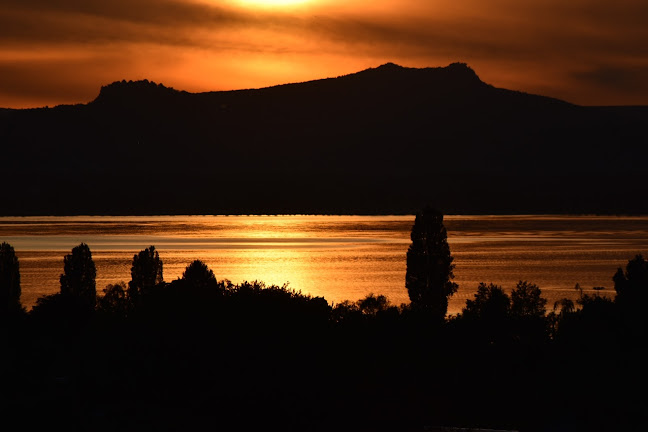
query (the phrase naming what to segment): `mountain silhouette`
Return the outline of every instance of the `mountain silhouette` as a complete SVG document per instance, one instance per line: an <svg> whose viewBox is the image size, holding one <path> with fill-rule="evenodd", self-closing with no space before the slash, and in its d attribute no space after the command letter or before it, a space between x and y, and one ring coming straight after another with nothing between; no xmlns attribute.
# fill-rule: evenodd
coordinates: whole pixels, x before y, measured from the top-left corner
<svg viewBox="0 0 648 432"><path fill-rule="evenodd" d="M0 195L0 215L87 214L241 214L296 213L341 214L356 213L411 214L427 202L447 213L648 213L646 193L648 143L648 107L583 107L552 98L494 87L482 81L469 66L460 62L437 68L409 68L390 63L344 76L258 89L196 93L180 91L147 81L121 81L102 87L96 99L86 104L20 110L0 109L0 137L5 184Z"/></svg>

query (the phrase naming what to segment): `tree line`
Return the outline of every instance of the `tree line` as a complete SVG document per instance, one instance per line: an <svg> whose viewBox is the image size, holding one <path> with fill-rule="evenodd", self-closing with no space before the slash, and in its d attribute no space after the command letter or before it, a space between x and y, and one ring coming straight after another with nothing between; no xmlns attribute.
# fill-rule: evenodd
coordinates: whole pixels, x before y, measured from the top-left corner
<svg viewBox="0 0 648 432"><path fill-rule="evenodd" d="M200 259L189 263L180 278L166 283L161 258L153 245L133 255L130 281L110 284L97 295L96 269L89 246L83 242L64 257L59 293L41 297L29 313L20 304L20 270L14 249L7 243L0 244L0 290L5 338L3 404L14 415L47 425L59 423L81 430L167 430L237 421L244 431L277 424L287 430L416 430L436 426L476 427L526 431L563 430L615 430L646 425L642 399L634 397L633 389L648 384L644 354L648 325L644 310L648 286L648 261L638 254L612 276L616 297L581 294L576 302L565 299L548 308L539 286L522 280L508 293L497 284L482 282L457 316L447 317L448 300L459 288L453 280L454 265L441 212L426 207L417 215L412 228L405 281L411 303L394 305L383 295L370 294L359 300L329 304L324 298L257 281L237 284L218 278Z"/></svg>

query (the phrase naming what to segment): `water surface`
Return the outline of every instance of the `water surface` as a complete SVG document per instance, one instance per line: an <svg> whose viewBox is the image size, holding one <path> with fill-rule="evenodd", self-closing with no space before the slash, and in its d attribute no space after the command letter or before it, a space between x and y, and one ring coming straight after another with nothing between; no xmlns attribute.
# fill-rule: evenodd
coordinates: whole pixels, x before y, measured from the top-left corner
<svg viewBox="0 0 648 432"><path fill-rule="evenodd" d="M234 282L261 280L269 284L284 285L315 296L323 296L331 303L362 298L368 293L385 294L395 305L409 301L404 286L407 248L414 216L160 216L127 217L80 216L76 217L0 217L0 239L13 245L20 260L23 304L30 309L38 297L58 291L64 255L81 242L90 245L97 268L97 288L99 293L107 284L130 280L130 266L134 254L152 244L157 248L164 263L164 280L170 281L180 277L186 265L195 259L201 259L213 270L218 279L228 279ZM450 301L450 313L457 313L474 292L480 281L497 283L509 292L520 279L539 284L550 304L563 297L577 298L574 284L578 283L589 293L596 286L605 286L604 294L613 295L612 275L638 252L648 256L648 217L552 216L445 216L449 244L456 263L455 278L461 289Z"/></svg>

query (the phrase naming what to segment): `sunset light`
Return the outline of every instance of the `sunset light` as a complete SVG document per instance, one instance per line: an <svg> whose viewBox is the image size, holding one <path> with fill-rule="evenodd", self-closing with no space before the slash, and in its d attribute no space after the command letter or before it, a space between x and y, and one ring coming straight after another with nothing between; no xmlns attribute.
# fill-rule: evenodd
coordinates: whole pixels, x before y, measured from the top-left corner
<svg viewBox="0 0 648 432"><path fill-rule="evenodd" d="M0 404L5 431L18 423L34 430L126 431L221 430L432 432L648 431L646 354L648 326L648 0L193 0L0 0L0 322Z"/></svg>
<svg viewBox="0 0 648 432"><path fill-rule="evenodd" d="M648 65L644 41L648 39L647 12L644 0L626 0L622 6L600 0L572 5L559 0L498 1L496 6L478 0L452 1L385 0L345 2L341 0L138 0L126 2L86 2L79 10L53 2L23 2L12 0L0 4L0 108L26 108L90 102L102 86L118 80L147 79L190 92L245 89L339 76L390 62L409 67L441 67L457 61L469 64L483 81L495 86L558 98L572 103L584 105L643 105L648 103Z"/></svg>
<svg viewBox="0 0 648 432"><path fill-rule="evenodd" d="M257 6L267 8L277 8L293 6L300 5L312 2L314 0L237 0L237 2L243 5L248 6Z"/></svg>

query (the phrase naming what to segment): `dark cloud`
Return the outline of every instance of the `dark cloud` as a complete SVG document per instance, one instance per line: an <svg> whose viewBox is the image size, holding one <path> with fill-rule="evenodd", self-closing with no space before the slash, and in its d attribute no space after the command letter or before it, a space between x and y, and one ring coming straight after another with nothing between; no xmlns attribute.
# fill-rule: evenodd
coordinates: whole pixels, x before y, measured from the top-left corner
<svg viewBox="0 0 648 432"><path fill-rule="evenodd" d="M0 11L28 12L34 20L50 14L62 14L80 17L94 17L117 21L127 21L142 24L152 24L182 26L194 24L199 25L207 23L234 23L245 19L245 14L235 12L235 10L196 2L177 0L64 0L3 0Z"/></svg>
<svg viewBox="0 0 648 432"><path fill-rule="evenodd" d="M407 12L408 0L399 12L389 16L359 11L328 13L325 8L315 14L299 16L273 12L253 12L222 5L176 0L58 0L3 0L0 10L0 41L58 43L118 43L122 42L209 47L216 43L205 34L261 29L308 38L321 38L322 49L336 50L338 46L361 48L373 54L388 51L406 52L414 55L451 54L522 59L531 58L580 57L589 53L622 52L628 55L648 55L648 45L644 42L648 36L648 2L641 0L620 0L619 8L611 8L609 3L601 0L576 0L566 3L553 0L524 2L525 9L517 2L498 0L487 5L475 0L467 0L461 3L469 12L448 14L443 11L417 16ZM261 47L271 45L273 40L256 41ZM298 52L299 48L282 47L285 52ZM250 41L241 40L242 47L252 48Z"/></svg>
<svg viewBox="0 0 648 432"><path fill-rule="evenodd" d="M647 94L648 90L648 66L642 67L634 67L636 66L624 67L602 66L587 71L574 73L573 75L577 80L581 80L590 85L610 90L631 93Z"/></svg>
<svg viewBox="0 0 648 432"><path fill-rule="evenodd" d="M621 15L628 20L609 21L604 14L569 13L560 8L561 13L556 15L553 10L539 9L536 14L516 11L511 15L475 5L482 12L479 16L469 15L450 18L442 14L438 15L432 14L420 17L375 17L359 15L348 17L321 17L308 23L309 29L341 44L356 45L361 44L379 50L389 47L397 47L411 52L465 55L508 59L541 61L560 58L575 59L597 56L625 55L648 60L648 27L644 24L638 25L632 9ZM648 22L648 7L641 6L636 12L643 15L643 23ZM626 25L633 21L636 25Z"/></svg>
<svg viewBox="0 0 648 432"><path fill-rule="evenodd" d="M25 43L34 42L59 43L72 43L151 42L162 44L200 45L200 39L195 36L195 31L209 29L222 30L232 26L255 25L254 16L206 5L184 2L143 0L100 2L95 0L87 3L71 1L49 3L36 0L27 0L26 2L10 0L10 4L0 4L0 41Z"/></svg>
<svg viewBox="0 0 648 432"><path fill-rule="evenodd" d="M487 37L488 27L480 24L465 24L432 19L422 20L396 20L378 19L368 20L363 17L338 18L334 17L321 17L308 22L306 26L307 31L315 33L336 44L352 47L362 46L364 50L368 50L374 54L381 54L440 55L462 54L467 52L478 53L484 56L492 56L505 51L509 55L522 56L526 49L515 43L503 44L501 40L494 39Z"/></svg>

